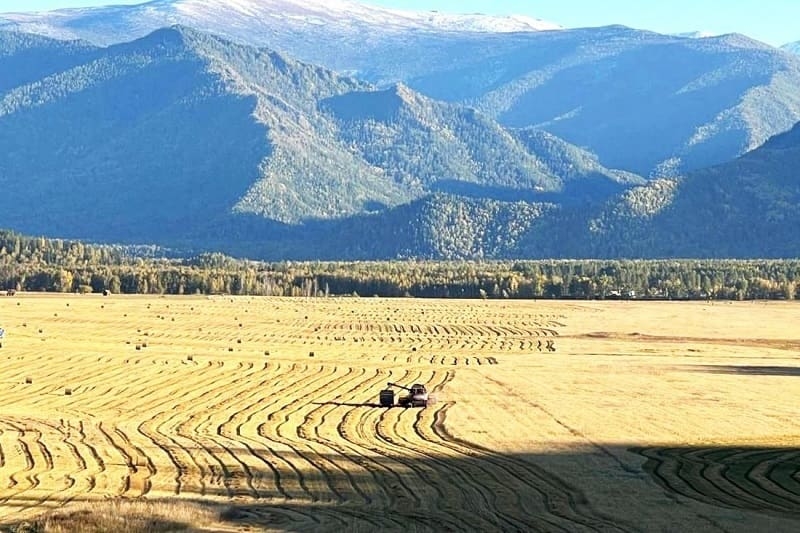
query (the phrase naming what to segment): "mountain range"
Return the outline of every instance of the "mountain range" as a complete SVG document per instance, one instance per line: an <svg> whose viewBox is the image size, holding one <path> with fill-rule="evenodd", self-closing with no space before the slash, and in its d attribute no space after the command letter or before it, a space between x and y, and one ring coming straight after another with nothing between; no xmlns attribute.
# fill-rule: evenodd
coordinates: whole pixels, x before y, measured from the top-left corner
<svg viewBox="0 0 800 533"><path fill-rule="evenodd" d="M665 36L617 26L574 30L550 29L540 21L377 12L343 0L324 12L316 3L287 2L160 0L143 5L9 16L0 41L0 184L7 201L0 213L0 226L28 233L119 243L150 243L191 250L218 250L242 256L275 259L638 257L794 257L800 253L800 241L793 234L798 222L800 150L800 58L736 34L702 39ZM170 11L197 21L203 13L229 37L176 25L108 46L46 37L70 27L71 36L138 34ZM275 31L251 34L250 39L276 40L281 50L244 43L247 25L275 25ZM294 43L318 58L321 67L286 53ZM246 10L272 5L288 7L270 19L266 12L248 15ZM359 46L336 38L336 31L363 35ZM229 17L211 15L224 4L239 10ZM325 58L350 64L350 68L328 69ZM380 27L380 17L398 17L394 23ZM35 34L8 30L14 27L37 29Z"/></svg>
<svg viewBox="0 0 800 533"><path fill-rule="evenodd" d="M0 15L0 25L61 38L78 38L102 45L137 39L161 27L179 24L216 34L240 43L269 48L297 59L355 77L383 88L401 83L432 98L472 106L506 127L542 129L595 153L603 165L653 177L671 176L730 160L793 126L800 118L800 59L738 34L696 39L663 35L618 26L556 31L557 25L528 18L446 15L441 13L388 10L345 0L156 0L139 5L62 10L51 12Z"/></svg>
<svg viewBox="0 0 800 533"><path fill-rule="evenodd" d="M510 202L439 195L433 195L384 212L305 228L301 240L274 241L280 256L308 258L311 249L315 257L356 259L418 257L441 259L530 258L542 259L557 258L800 258L800 239L795 228L800 227L800 125L771 139L761 147L733 161L676 178L654 180L593 205L561 205L553 203ZM258 243L247 243L266 257L273 257L271 250Z"/></svg>
<svg viewBox="0 0 800 533"><path fill-rule="evenodd" d="M186 27L162 29L136 41L104 48L11 32L0 32L0 144L0 187L15 202L0 212L0 224L31 233L49 233L55 226L65 235L81 238L149 242L186 237L188 227L198 239L210 228L236 226L241 218L256 217L279 225L335 219L393 208L435 192L501 199L526 198L531 201L605 197L644 179L632 173L604 168L592 154L544 132L506 129L474 109L430 99L400 84L384 89L265 50L236 44Z"/></svg>
<svg viewBox="0 0 800 533"><path fill-rule="evenodd" d="M231 39L245 42L254 39L265 39L264 35L282 30L282 39L291 32L303 33L324 26L326 31L352 37L356 32L365 31L382 33L435 32L513 33L562 29L558 24L526 16L498 16L479 14L450 14L437 11L414 11L390 9L349 0L154 0L136 5L129 5L58 9L45 12L6 13L2 17L7 23L24 32L43 32L64 40L87 38L98 45L109 45L143 36L154 28L172 25L191 24L198 29L219 34Z"/></svg>

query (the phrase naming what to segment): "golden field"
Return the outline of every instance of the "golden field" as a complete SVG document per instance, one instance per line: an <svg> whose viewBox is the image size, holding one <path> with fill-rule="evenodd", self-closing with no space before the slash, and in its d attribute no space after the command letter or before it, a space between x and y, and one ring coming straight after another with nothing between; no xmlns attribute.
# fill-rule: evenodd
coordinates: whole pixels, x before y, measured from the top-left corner
<svg viewBox="0 0 800 533"><path fill-rule="evenodd" d="M790 303L475 301L360 298L307 299L19 294L0 298L0 326L6 329L0 355L0 530L12 530L44 513L75 514L113 511L115 504L152 505L152 530L242 531L800 531L800 306ZM424 409L377 408L378 393L390 382L427 384L438 401Z"/></svg>

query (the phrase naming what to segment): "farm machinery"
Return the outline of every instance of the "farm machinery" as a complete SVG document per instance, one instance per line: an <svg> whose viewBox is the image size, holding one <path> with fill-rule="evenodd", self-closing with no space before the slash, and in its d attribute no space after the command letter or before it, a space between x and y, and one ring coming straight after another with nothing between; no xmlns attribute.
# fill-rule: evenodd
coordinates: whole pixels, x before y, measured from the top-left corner
<svg viewBox="0 0 800 533"><path fill-rule="evenodd" d="M417 383L408 387L394 383L388 382L388 388L381 391L379 397L379 403L381 407L392 407L396 405L402 407L426 407L429 402L433 402L434 398L430 397L425 385ZM409 392L399 397L395 404L395 391L390 387L396 387Z"/></svg>

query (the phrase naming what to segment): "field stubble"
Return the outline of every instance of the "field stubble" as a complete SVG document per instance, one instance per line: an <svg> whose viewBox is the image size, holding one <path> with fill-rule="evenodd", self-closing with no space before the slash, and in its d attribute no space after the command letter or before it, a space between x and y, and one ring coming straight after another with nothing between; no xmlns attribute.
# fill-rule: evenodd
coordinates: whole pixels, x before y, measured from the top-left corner
<svg viewBox="0 0 800 533"><path fill-rule="evenodd" d="M303 299L37 295L0 298L0 325L8 331L0 352L0 522L9 527L48 511L78 515L129 500L204 507L216 516L163 523L164 528L188 526L196 530L615 531L759 530L796 531L800 526L800 336L795 333L798 306L788 303L690 303L391 300L385 299ZM428 384L439 401L425 409L376 408L379 391L389 382Z"/></svg>

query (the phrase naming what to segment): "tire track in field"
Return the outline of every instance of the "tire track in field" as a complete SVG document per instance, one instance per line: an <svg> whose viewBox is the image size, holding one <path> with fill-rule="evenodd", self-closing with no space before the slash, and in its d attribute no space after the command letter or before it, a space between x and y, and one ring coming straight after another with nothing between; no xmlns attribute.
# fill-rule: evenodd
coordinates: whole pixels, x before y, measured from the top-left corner
<svg viewBox="0 0 800 533"><path fill-rule="evenodd" d="M356 471L372 477L373 473L368 467L369 463L358 456L351 455L345 447L341 446L341 437L338 433L334 433L339 439L334 440L324 437L320 433L320 429L326 425L326 417L339 406L322 404L315 408L304 416L304 421L298 429L298 435L305 440L314 442L330 451L328 462L336 468L335 476L346 479L350 486L349 489L360 497L362 505L370 506L374 504L375 493L387 495L378 485L370 491L371 495L362 489L350 469L355 465ZM373 528L381 528L390 527L400 528L404 526L395 520L386 517L385 513L362 511L347 504L360 502L345 501L344 506L337 507L336 511L347 515L369 525ZM335 397L334 401L344 396L351 397L367 383L374 381L379 378L379 372L375 370L375 375L367 377L367 370L362 368L360 373L356 372L352 378L339 383L337 387L327 392L332 394L347 387L345 391ZM385 509L386 500L381 507ZM310 426L310 430L304 426Z"/></svg>
<svg viewBox="0 0 800 533"><path fill-rule="evenodd" d="M441 504L444 500L444 496L438 486L432 482L420 464L403 456L397 449L382 442L376 430L380 418L384 413L384 409L378 410L371 407L355 407L346 413L339 427L350 427L355 433L356 439L352 438L349 430L340 430L339 434L353 446L369 451L374 463L379 464L388 482L381 483L393 495L391 512L400 515L404 521L410 520L414 523L432 525L439 531L459 531L464 529L465 525L456 515L455 519L451 513L442 511ZM411 373L407 370L400 379L392 381L408 381ZM405 473L400 468L405 467Z"/></svg>
<svg viewBox="0 0 800 533"><path fill-rule="evenodd" d="M307 363L301 370L297 370L297 363L293 363L286 373L280 375L278 380L271 379L273 386L270 390L272 400L264 401L262 390L254 390L250 397L256 399L230 415L229 419L218 426L218 433L244 446L273 472L275 486L282 497L288 501L297 500L313 500L313 495L305 484L304 477L300 469L290 456L295 453L292 449L274 439L265 430L265 425L253 419L259 414L266 413L267 408L276 405L280 398L297 389L320 380L319 372L311 373ZM280 384L283 378L289 383L279 388L273 388ZM297 372L304 376L300 379L294 378ZM268 451L273 460L266 457L264 451ZM267 413L267 417L274 413Z"/></svg>
<svg viewBox="0 0 800 533"><path fill-rule="evenodd" d="M116 429L118 428L106 429L101 422L97 424L97 429L111 448L116 451L120 458L123 466L127 468L127 473L121 476L120 484L113 495L116 496L129 494L135 497L145 495L149 490L149 478L151 474L150 470L145 471L141 470L139 455L139 451L131 446L127 440L127 436ZM113 464L110 461L105 464Z"/></svg>
<svg viewBox="0 0 800 533"><path fill-rule="evenodd" d="M463 488L450 482L451 471L438 469L426 454L418 453L398 431L397 426L401 414L409 410L404 408L383 409L373 424L372 430L383 448L391 453L396 460L415 473L419 479L414 485L426 486L434 492L433 500L428 500L430 506L428 510L435 510L437 519L460 531L474 529L476 524L464 517L460 511L470 499ZM422 378L422 371L412 373L407 370L403 382L419 382Z"/></svg>
<svg viewBox="0 0 800 533"><path fill-rule="evenodd" d="M498 499L513 494L512 490L500 484L502 494L498 494L495 487L489 488L485 483L493 477L487 475L487 471L478 471L470 461L461 461L461 457L452 455L452 449L438 446L435 439L431 439L423 428L425 424L424 419L430 417L431 409L407 409L395 423L395 433L408 449L425 458L429 463L438 467L441 476L446 482L459 487L464 502L461 507L471 510L471 519L482 521L489 529L514 530L525 530L530 527L503 510ZM449 371L439 378L443 374L434 372L427 382L433 384L432 391L441 391L444 386L454 378L454 374ZM455 459L459 460L459 468L452 468L451 463ZM397 426L404 421L402 430Z"/></svg>
<svg viewBox="0 0 800 533"><path fill-rule="evenodd" d="M612 517L606 516L594 510L581 490L570 485L559 477L532 463L514 457L498 455L484 447L453 436L446 428L447 412L454 404L445 404L439 411L431 428L441 440L463 448L481 453L485 459L510 475L517 478L528 486L530 490L539 495L547 513L566 522L563 526L569 531L579 527L584 527L591 530L612 532L627 531L636 529L628 525L619 523Z"/></svg>
<svg viewBox="0 0 800 533"><path fill-rule="evenodd" d="M273 401L263 408L261 412L265 414L266 421L257 425L255 434L273 443L273 447L281 449L280 457L289 466L296 477L297 483L304 493L303 499L313 502L328 501L333 490L320 467L298 448L295 440L281 433L280 428L288 422L289 415L286 411L290 406L305 398L296 398L285 403L287 397L291 398L308 390L306 397L325 389L327 382L334 377L338 368L321 365L318 371L312 373L307 364L303 371L304 377L294 382L280 394L275 394ZM283 416L282 421L277 418L281 412ZM304 473L306 469L302 465L307 465L309 470Z"/></svg>
<svg viewBox="0 0 800 533"><path fill-rule="evenodd" d="M174 390L181 387L181 382L176 382L174 377L165 379L165 387L150 387L148 403L141 405L142 410L158 413L153 417L140 423L137 430L160 450L175 468L174 493L179 494L194 480L198 481L201 494L205 492L205 468L197 462L193 453L195 446L187 444L183 436L171 431L164 431L162 427L173 422L173 418L183 413L192 413L197 407L197 402L202 401L204 397L216 393L216 395L225 394L227 389L221 386L218 390L214 385L220 383L217 372L202 372L204 377L200 380L192 380L194 387L190 390ZM175 397L180 397L185 401L174 404ZM159 391L161 395L154 395L155 390ZM171 409L166 408L172 403ZM234 375L234 380L239 376Z"/></svg>
<svg viewBox="0 0 800 533"><path fill-rule="evenodd" d="M364 443L352 440L351 430L358 436L366 437L363 428L364 417L360 416L358 420L358 427L348 430L347 424L350 419L350 415L358 410L373 409L368 406L357 406L354 410L353 405L341 405L349 408L335 426L329 426L330 435L324 437L330 449L356 463L368 473L373 482L373 494L380 495L382 501L376 502L373 497L369 498L366 503L379 506L384 509L393 509L397 507L397 491L390 490L392 482L387 483L387 476L396 478L406 490L406 494L399 495L403 501L420 503L419 497L403 482L402 477L383 461L374 458L374 448L365 447ZM374 387L386 377L380 369L374 369L373 375L368 376L343 394L346 398L359 397L359 391L368 390ZM402 524L393 519L389 519L389 525L402 528ZM341 407L335 407L327 410L322 418L332 413ZM365 441L374 440L374 435ZM366 376L366 371L361 373ZM337 400L342 396L336 396Z"/></svg>
<svg viewBox="0 0 800 533"><path fill-rule="evenodd" d="M31 471L30 477L35 479L35 484L4 499L1 503L20 501L14 505L19 513L40 508L47 502L54 501L63 506L76 498L94 491L96 485L94 476L96 468L90 470L86 460L76 444L72 440L72 435L62 420L59 425L40 420L25 420L9 419L7 423L13 424L20 436L20 447L28 451L33 465L45 465L35 472ZM20 495L33 489L38 496L21 499ZM67 464L70 458L75 462L71 465Z"/></svg>
<svg viewBox="0 0 800 533"><path fill-rule="evenodd" d="M328 454L316 452L321 457L326 457L327 462L333 467L334 479L340 479L347 482L339 488L338 492L345 498L345 502L351 501L354 495L366 504L370 504L373 500L358 484L347 467L352 466L360 467L359 463L346 458L341 449L335 446L330 440L322 438L319 433L319 427L325 425L327 415L338 406L318 405L304 414L302 423L297 427L297 436L304 441L323 448L332 453ZM348 378L337 382L335 386L325 390L326 397L348 386L345 392L334 396L334 400L341 398L343 394L352 393L372 378L363 379L367 372L365 368L361 368L360 372L352 367L348 367ZM341 458L345 459L345 466L338 464ZM380 526L377 522L374 526ZM356 385L351 384L356 381Z"/></svg>
<svg viewBox="0 0 800 533"><path fill-rule="evenodd" d="M59 461L58 471L65 471L63 478L65 485L62 489L51 489L51 493L33 505L23 505L19 507L20 511L36 508L45 502L51 500L55 495L62 506L83 494L87 494L93 491L95 487L94 477L88 474L81 476L88 471L88 465L85 459L79 451L77 446L71 442L69 430L65 431L65 425L62 419L59 426L39 420L37 424L50 430L48 436L58 437L62 447L68 451L68 456L74 460L76 468L67 468L66 461ZM50 471L56 471L56 466L53 460L53 456L59 457L59 445L52 445L52 452L41 442L43 436L40 432L37 438L42 449L45 460L49 462Z"/></svg>
<svg viewBox="0 0 800 533"><path fill-rule="evenodd" d="M163 418L158 425L154 426L155 432L177 444L179 448L198 468L200 475L199 481L202 495L211 487L224 490L228 497L233 497L233 492L230 486L231 477L227 467L212 447L206 445L206 436L197 433L194 419L206 412L208 403L213 402L224 396L235 396L240 379L248 378L250 374L240 375L235 372L223 372L224 379L219 377L219 372L206 372L214 377L213 386L204 386L196 387L189 391L184 390L180 401L174 404L168 412L161 411L157 416ZM166 432L163 428L168 425L174 431Z"/></svg>
<svg viewBox="0 0 800 533"><path fill-rule="evenodd" d="M251 421L263 403L263 391L268 383L278 385L281 381L278 374L269 374L249 395L238 398L239 402L247 402L229 415L227 420L216 426L217 437L224 439L232 445L243 446L250 456L239 459L246 463L246 471L255 477L252 473L257 471L260 465L268 468L272 475L273 485L278 497L288 500L294 499L291 492L284 485L289 485L281 471L281 462L291 469L290 463L284 459L280 453L270 446L266 446L267 454L263 453L263 443L251 437L247 432L243 432L243 427ZM264 497L260 492L271 491L273 487L265 487L251 479L249 482L257 492L259 497ZM273 394L280 393L285 389L273 390ZM235 454L227 446L228 453ZM250 464L250 458L256 460ZM268 459L267 455L274 458Z"/></svg>
<svg viewBox="0 0 800 533"><path fill-rule="evenodd" d="M151 386L144 402L137 407L142 411L155 414L140 423L136 431L151 442L161 453L165 454L171 464L175 467L174 490L175 494L181 494L187 486L191 486L194 481L197 485L197 489L202 496L206 493L206 470L196 459L191 446L186 446L185 441L179 442L179 437L176 433L162 430L163 426L167 424L175 417L185 412L204 396L215 391L214 385L219 377L214 372L202 372L203 378L192 380L193 389L181 391L181 382L176 382L174 376L167 379L163 385L157 388ZM176 397L183 399L174 404Z"/></svg>
<svg viewBox="0 0 800 533"><path fill-rule="evenodd" d="M9 419L0 419L0 423L11 430L4 429L0 437L8 437L12 441L2 446L9 450L13 450L14 454L6 454L6 459L5 467L15 469L9 474L7 490L8 496L0 497L0 505L5 505L26 493L37 489L40 483L38 475L36 462L26 435L26 429ZM34 498L30 500L36 504L45 502L46 498ZM7 491L3 490L0 494Z"/></svg>
<svg viewBox="0 0 800 533"><path fill-rule="evenodd" d="M103 490L106 486L103 482L107 476L107 470L105 462L97 450L95 446L89 439L86 433L84 420L78 420L77 427L67 426L72 430L77 431L78 436L77 441L73 444L77 449L84 448L86 453L76 452L82 457L87 464L87 472L88 480L93 489ZM89 468L89 462L88 458L91 458L91 462L96 466Z"/></svg>
<svg viewBox="0 0 800 533"><path fill-rule="evenodd" d="M380 508L388 526L403 529L407 524L391 517L391 513L399 509L402 516L410 516L412 512L418 512L421 500L396 471L396 462L381 452L369 447L367 443L374 440L374 435L367 436L363 429L365 417L360 414L354 423L351 415L367 409L375 409L368 406L349 407L334 428L330 428L331 436L323 437L331 448L359 465L369 474L374 487L373 491L382 496L381 501L372 498L366 503ZM380 369L374 369L374 375L370 376L345 393L345 397L358 397L357 390L369 390L385 379L385 375ZM331 409L328 413L333 413L336 409ZM356 440L352 440L355 434Z"/></svg>
<svg viewBox="0 0 800 533"><path fill-rule="evenodd" d="M370 470L378 485L387 493L387 500L392 507L399 507L403 510L410 511L421 507L422 501L416 490L411 488L412 482L407 481L402 473L397 471L397 460L381 448L368 445L375 440L375 435L365 430L369 417L375 410L371 407L355 407L346 412L337 426L337 434L360 456L371 461L376 468Z"/></svg>
<svg viewBox="0 0 800 533"><path fill-rule="evenodd" d="M265 461L257 454L253 448L240 440L232 437L230 429L225 430L226 423L217 424L212 419L215 413L222 412L231 412L227 423L251 405L242 407L241 402L247 401L256 396L261 397L267 384L275 380L275 375L269 375L254 387L250 385L250 392L248 396L236 395L227 395L220 401L206 408L207 415L204 420L194 428L194 432L211 440L218 446L238 465L237 469L226 474L231 477L231 490L235 496L249 495L257 499L262 497L256 485L258 481L254 472L258 471L259 464L268 466L272 472L274 485L268 489L276 488L279 494L286 498L286 493L281 488L279 471L269 461ZM244 446L248 452L247 454L240 453L236 448ZM247 490L243 491L240 484L242 480L247 486ZM256 458L256 462L251 465L251 458ZM208 431L204 431L203 427L209 427Z"/></svg>
<svg viewBox="0 0 800 533"><path fill-rule="evenodd" d="M139 496L145 496L152 490L152 483L151 478L156 475L157 470L152 460L141 447L136 446L124 431L119 427L115 427L114 431L121 440L124 449L129 455L133 468L132 475L128 477L128 491L135 493L139 491Z"/></svg>
<svg viewBox="0 0 800 533"><path fill-rule="evenodd" d="M754 511L800 519L800 448L713 447L695 448L661 447L635 448L631 450L647 458L643 468L660 485L669 491L697 501L721 507Z"/></svg>
<svg viewBox="0 0 800 533"><path fill-rule="evenodd" d="M346 501L345 491L329 470L330 464L326 458L315 450L313 446L309 446L308 442L301 446L303 439L299 431L300 424L289 422L292 417L299 414L310 402L311 398L319 397L327 389L351 378L354 371L351 367L342 376L338 367L334 366L331 372L331 381L324 381L322 385L313 389L299 390L299 396L293 396L268 415L268 419L274 419L279 412L281 421L274 427L275 435L279 441L293 450L295 454L313 467L313 475L309 476L317 488L318 497L323 501L331 501L331 495L335 502L340 504ZM294 435L288 433L290 425L295 428Z"/></svg>

